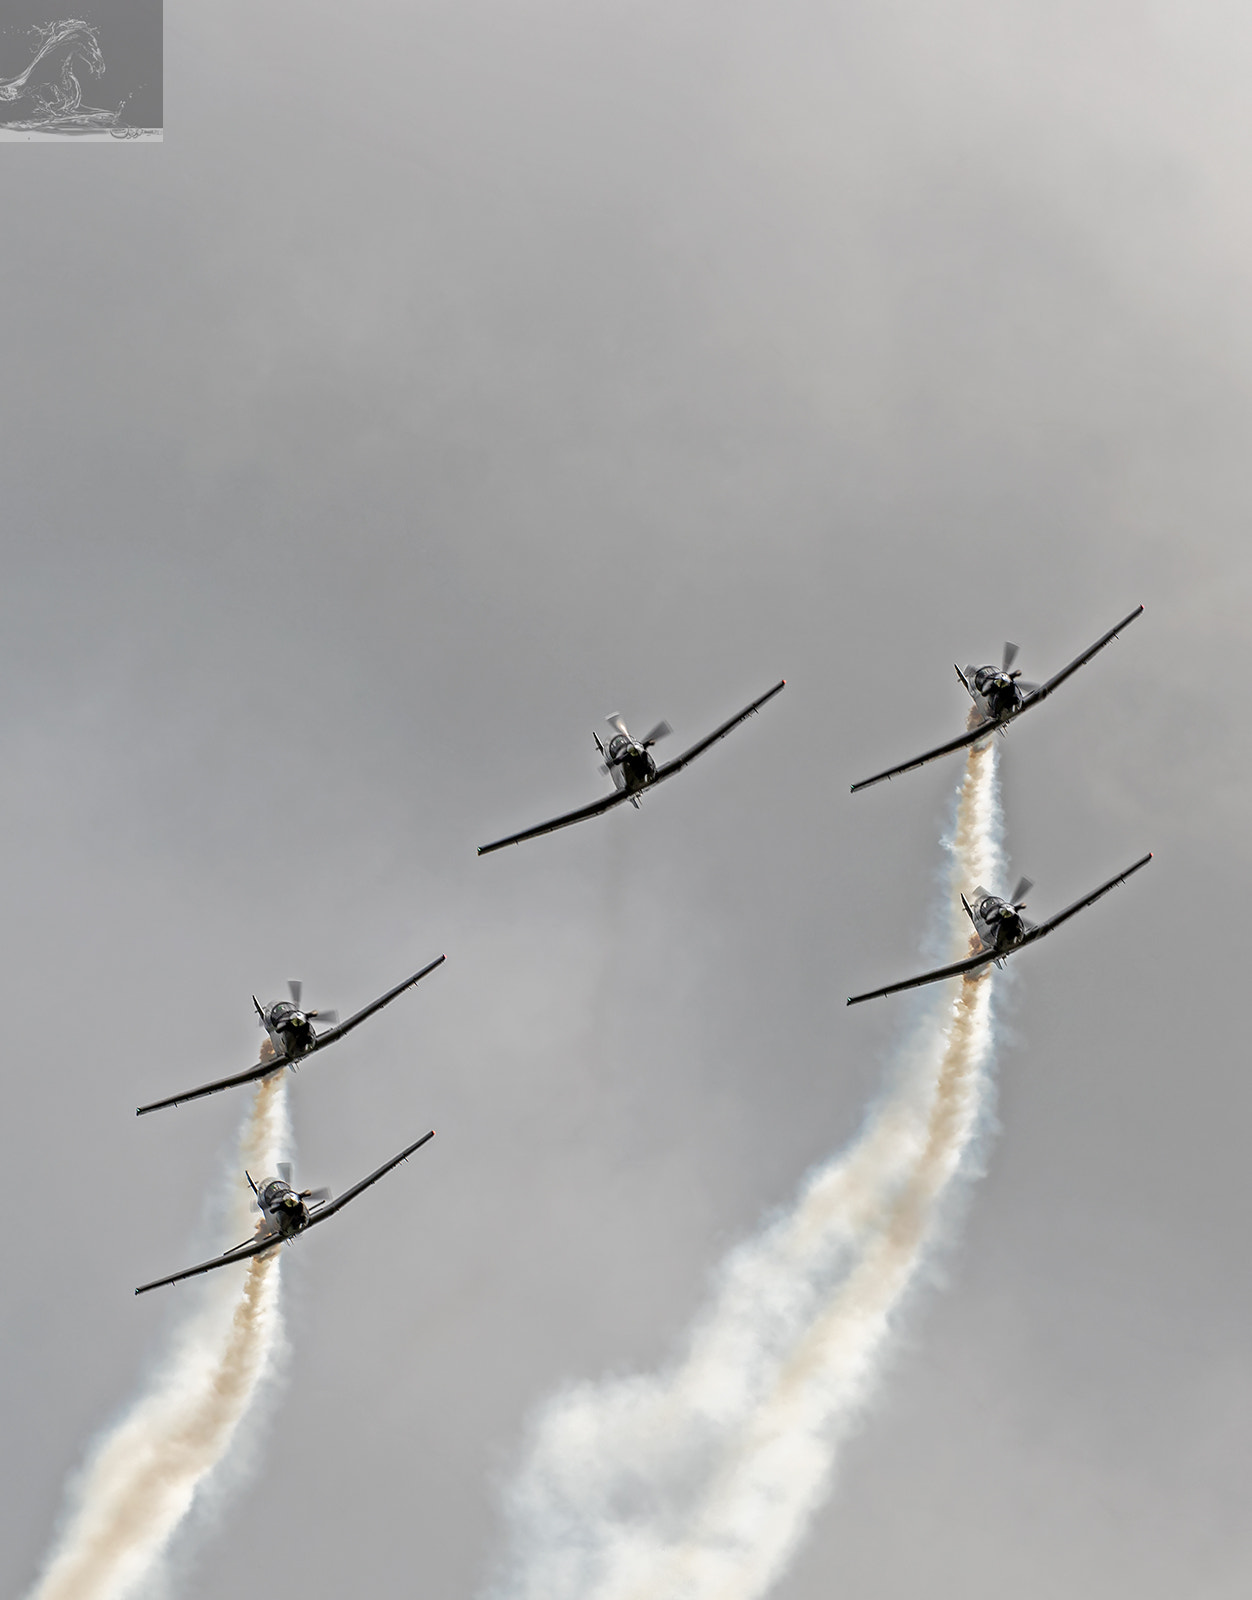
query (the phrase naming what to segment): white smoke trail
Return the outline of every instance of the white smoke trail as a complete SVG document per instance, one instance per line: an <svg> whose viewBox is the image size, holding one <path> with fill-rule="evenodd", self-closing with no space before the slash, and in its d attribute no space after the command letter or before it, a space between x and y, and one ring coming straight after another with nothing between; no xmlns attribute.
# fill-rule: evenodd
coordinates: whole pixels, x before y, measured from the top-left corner
<svg viewBox="0 0 1252 1600"><path fill-rule="evenodd" d="M941 998L901 1057L898 1081L849 1150L809 1176L792 1209L730 1255L681 1363L667 1373L581 1386L557 1397L542 1413L507 1507L514 1549L492 1591L501 1600L747 1600L763 1595L786 1568L830 1483L837 1451L870 1396L900 1307L936 1235L942 1204L978 1123L991 1055L990 987L984 969L964 981L956 998ZM955 891L1002 877L994 745L969 752L950 839L953 959L965 953L970 930Z"/></svg>
<svg viewBox="0 0 1252 1600"><path fill-rule="evenodd" d="M72 1491L75 1506L29 1600L121 1600L154 1574L204 1480L224 1456L267 1371L281 1339L278 1251L251 1259L242 1270L228 1268L204 1287L205 1299L178 1334L174 1349L148 1390L98 1444ZM284 1074L260 1083L239 1141L242 1164L255 1173L271 1173L290 1145ZM232 1185L232 1229L245 1238L253 1225L249 1202L238 1182Z"/></svg>

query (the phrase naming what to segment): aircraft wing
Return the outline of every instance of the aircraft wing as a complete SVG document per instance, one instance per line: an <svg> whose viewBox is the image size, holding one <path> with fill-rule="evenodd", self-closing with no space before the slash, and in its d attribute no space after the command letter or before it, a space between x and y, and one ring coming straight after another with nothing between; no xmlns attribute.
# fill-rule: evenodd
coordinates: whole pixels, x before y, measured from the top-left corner
<svg viewBox="0 0 1252 1600"><path fill-rule="evenodd" d="M381 997L341 1023L316 1036L316 1041L303 1059L343 1036L418 982L444 962L446 956L442 955L396 986Z"/></svg>
<svg viewBox="0 0 1252 1600"><path fill-rule="evenodd" d="M748 706L673 760L659 767L650 787L661 782L680 771L706 749L732 731L736 726L758 710L785 687L785 678Z"/></svg>
<svg viewBox="0 0 1252 1600"><path fill-rule="evenodd" d="M1002 726L993 719L985 719L981 724L958 737L911 760L886 770L868 779L855 783L850 787L853 793L918 767L947 754L970 745Z"/></svg>
<svg viewBox="0 0 1252 1600"><path fill-rule="evenodd" d="M259 1063L246 1071L137 1108L137 1116L170 1106L176 1105L257 1080L284 1068L288 1063L286 1057L277 1057Z"/></svg>
<svg viewBox="0 0 1252 1600"><path fill-rule="evenodd" d="M1046 682L1024 698L1018 715L1045 698L1113 639L1142 613L1145 607L1141 604L1113 628Z"/></svg>
<svg viewBox="0 0 1252 1600"><path fill-rule="evenodd" d="M328 1218L398 1165L407 1159L434 1136L433 1129L371 1174L320 1208L310 1216L306 1229Z"/></svg>
<svg viewBox="0 0 1252 1600"><path fill-rule="evenodd" d="M483 846L478 847L478 855L490 853L504 847L522 842L601 814L629 798L625 789L616 791L587 806L549 821Z"/></svg>
<svg viewBox="0 0 1252 1600"><path fill-rule="evenodd" d="M136 1295L198 1275L214 1270L219 1267L256 1256L276 1247L282 1243L282 1236L278 1233L263 1236L226 1252L222 1255L202 1264L151 1282L134 1289Z"/></svg>
<svg viewBox="0 0 1252 1600"><path fill-rule="evenodd" d="M1031 929L1021 944L1031 943L1043 937L1078 912L1093 903L1148 863L1153 857L1150 851L1145 856L1086 896L1075 902L1056 915Z"/></svg>
<svg viewBox="0 0 1252 1600"><path fill-rule="evenodd" d="M849 998L846 1003L850 1005L904 990L922 986L974 970L996 959L998 954L993 950L985 950L979 954L961 961L927 973Z"/></svg>

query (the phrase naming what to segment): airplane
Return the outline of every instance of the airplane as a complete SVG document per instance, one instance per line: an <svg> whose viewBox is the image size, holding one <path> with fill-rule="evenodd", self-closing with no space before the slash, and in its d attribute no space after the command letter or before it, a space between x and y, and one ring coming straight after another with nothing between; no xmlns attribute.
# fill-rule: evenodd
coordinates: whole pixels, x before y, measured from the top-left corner
<svg viewBox="0 0 1252 1600"><path fill-rule="evenodd" d="M479 856L525 841L601 814L627 800L638 809L642 792L658 785L682 770L693 760L761 707L785 687L785 679L673 760L658 767L651 753L652 746L673 731L666 721L659 722L642 740L633 739L619 713L605 719L615 733L606 746L594 731L593 740L604 761L600 771L612 778L615 792L580 809L478 848Z"/></svg>
<svg viewBox="0 0 1252 1600"><path fill-rule="evenodd" d="M981 720L959 737L917 757L852 785L852 794L920 766L939 757L975 743L992 732L1005 730L1009 723L1044 700L1072 674L1089 660L1143 612L1144 606L1140 605L1094 644L1042 685L1020 681L1022 672L1010 670L1020 648L1015 643L1005 642L1001 665L967 666L965 670L955 667L958 678L973 700L975 709Z"/></svg>
<svg viewBox="0 0 1252 1600"><path fill-rule="evenodd" d="M292 1239L309 1228L327 1219L396 1166L407 1159L435 1135L432 1130L334 1200L329 1189L323 1188L294 1191L291 1181L290 1163L278 1163L275 1177L258 1184L245 1172L262 1217L254 1238L202 1264L151 1282L134 1289L137 1295L265 1253Z"/></svg>
<svg viewBox="0 0 1252 1600"><path fill-rule="evenodd" d="M1021 878L1007 901L979 886L975 889L973 906L961 895L963 906L973 925L977 947L975 953L963 960L933 971L849 998L846 1004L851 1005L904 990L918 987L972 971L993 962L1000 967L1008 955L1041 939L1078 912L1093 903L1148 863L1153 858L1151 851L1130 867L1043 923L1038 925L1021 915L1026 903L1024 897L1033 886L1031 879Z"/></svg>
<svg viewBox="0 0 1252 1600"><path fill-rule="evenodd" d="M253 995L253 1005L268 1037L262 1043L259 1062L246 1071L137 1108L137 1116L267 1077L289 1065L295 1070L301 1062L342 1037L442 964L446 957L442 955L344 1022L339 1024L337 1011L307 1010L301 1007L302 984L295 980L289 981L290 1001L278 1001L264 1008ZM320 1034L312 1026L314 1019L333 1024Z"/></svg>

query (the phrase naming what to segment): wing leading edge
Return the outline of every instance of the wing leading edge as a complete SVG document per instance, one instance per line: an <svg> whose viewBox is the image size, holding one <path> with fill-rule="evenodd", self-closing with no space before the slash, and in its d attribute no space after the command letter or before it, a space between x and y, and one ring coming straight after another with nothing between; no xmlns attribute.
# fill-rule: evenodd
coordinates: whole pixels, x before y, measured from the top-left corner
<svg viewBox="0 0 1252 1600"><path fill-rule="evenodd" d="M933 971L846 999L849 1006L871 999L922 986L977 969L995 960L997 954L993 951L984 951L977 955Z"/></svg>
<svg viewBox="0 0 1252 1600"><path fill-rule="evenodd" d="M276 1057L268 1061L260 1063L243 1072L137 1108L136 1115L143 1115L156 1110L177 1105L254 1081L282 1070L289 1064L287 1057Z"/></svg>
<svg viewBox="0 0 1252 1600"><path fill-rule="evenodd" d="M653 786L676 774L713 744L721 739L780 692L786 686L786 680L782 679L768 691L673 760L659 767L653 782Z"/></svg>
<svg viewBox="0 0 1252 1600"><path fill-rule="evenodd" d="M985 719L979 725L960 736L913 759L893 767L852 785L851 792L855 793L888 779L914 769L942 756L975 743L980 739L994 733L1000 725L992 719Z"/></svg>
<svg viewBox="0 0 1252 1600"><path fill-rule="evenodd" d="M334 1214L362 1192L408 1158L435 1136L432 1129L367 1177L351 1187L338 1197L328 1202L311 1215L307 1226L311 1227Z"/></svg>
<svg viewBox="0 0 1252 1600"><path fill-rule="evenodd" d="M1044 699L1077 670L1115 638L1145 610L1141 604L1113 628L1036 690L1026 697L1018 715Z"/></svg>
<svg viewBox="0 0 1252 1600"><path fill-rule="evenodd" d="M135 1295L142 1294L158 1287L169 1285L266 1252L277 1247L283 1242L280 1234L268 1235L233 1249L216 1258L191 1268L153 1281L135 1289Z"/></svg>
<svg viewBox="0 0 1252 1600"><path fill-rule="evenodd" d="M342 1023L318 1035L312 1050L307 1053L312 1054L342 1037L432 972L447 959L443 954Z"/></svg>
<svg viewBox="0 0 1252 1600"><path fill-rule="evenodd" d="M135 1289L136 1295L214 1270L220 1267L261 1254L283 1243L281 1235L276 1234L258 1239L190 1269L155 1280ZM435 1135L432 1129L373 1173L350 1188L337 1198L322 1206L310 1216L303 1232L333 1214L399 1164L406 1160Z"/></svg>
<svg viewBox="0 0 1252 1600"><path fill-rule="evenodd" d="M591 804L559 817L480 847L476 852L480 856L560 829L586 819L599 815L624 801L628 798L625 790L614 792Z"/></svg>
<svg viewBox="0 0 1252 1600"><path fill-rule="evenodd" d="M1078 912L1101 898L1113 888L1123 883L1132 875L1153 859L1153 853L1149 852L1129 867L1086 896L1073 903L1051 918L1036 926L1028 933L1018 948L1042 938Z"/></svg>
<svg viewBox="0 0 1252 1600"><path fill-rule="evenodd" d="M970 971L998 959L1002 960L1044 937L1062 923L1103 896L1153 859L1150 852L1129 867L1043 923L1031 927L1019 944L1000 952L987 950L960 962L847 999L847 1004L851 1005L911 988L919 987Z"/></svg>

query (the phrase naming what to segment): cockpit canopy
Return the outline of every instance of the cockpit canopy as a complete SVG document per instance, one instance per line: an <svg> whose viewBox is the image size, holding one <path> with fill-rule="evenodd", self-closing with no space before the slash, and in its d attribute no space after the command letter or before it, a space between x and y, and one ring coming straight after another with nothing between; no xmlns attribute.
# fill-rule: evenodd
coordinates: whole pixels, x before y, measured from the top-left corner
<svg viewBox="0 0 1252 1600"><path fill-rule="evenodd" d="M271 1207L279 1202L284 1194L288 1192L289 1186L280 1179L274 1179L267 1183L261 1191L261 1199L266 1205Z"/></svg>
<svg viewBox="0 0 1252 1600"><path fill-rule="evenodd" d="M630 741L625 735L617 734L610 742L608 749L609 755L615 757L619 755L628 748Z"/></svg>

